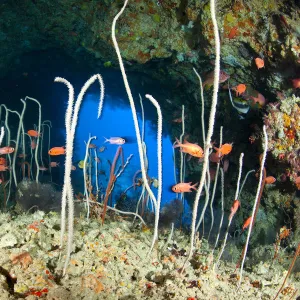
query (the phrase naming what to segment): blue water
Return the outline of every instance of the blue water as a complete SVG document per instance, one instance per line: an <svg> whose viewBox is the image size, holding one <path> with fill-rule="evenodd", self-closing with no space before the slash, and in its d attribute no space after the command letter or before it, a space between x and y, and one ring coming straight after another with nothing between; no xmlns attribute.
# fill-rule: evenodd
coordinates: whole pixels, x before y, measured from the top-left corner
<svg viewBox="0 0 300 300"><path fill-rule="evenodd" d="M123 191L132 184L132 180L135 172L140 169L140 165L135 133L131 110L129 106L122 105L117 102L124 103L124 99L117 99L107 95L105 97L103 110L100 119L97 119L97 115L99 95L93 94L87 94L83 100L79 115L78 125L76 130L75 143L74 149L75 153L73 161L83 160L85 156L85 141L87 142L89 138L89 134L92 136L97 136L97 140L92 140L91 143L96 144L98 148L102 146L106 146L106 150L101 153L98 150L98 157L101 159L102 163L98 165L98 169L104 170L108 179L110 167L108 160L112 162L118 146L105 143L104 137L124 137L127 141L123 146L124 158L125 162L129 154L133 154L129 164L122 175L117 180L113 194L114 195ZM163 184L162 205L167 202L175 198L176 195L169 189L174 183L174 165L172 155L172 144L168 135L164 135L163 140ZM149 165L148 175L157 179L157 145L156 141L157 137L156 130L150 121L145 120L145 142L147 146L147 154ZM102 181L104 187L108 186L105 176L99 176L100 181ZM82 169L76 168L77 178L79 173L83 183ZM140 114L139 117L140 129L142 125ZM156 195L157 188L152 188ZM139 111L139 106L135 108ZM150 100L144 99L144 102ZM140 173L138 177L142 177Z"/></svg>

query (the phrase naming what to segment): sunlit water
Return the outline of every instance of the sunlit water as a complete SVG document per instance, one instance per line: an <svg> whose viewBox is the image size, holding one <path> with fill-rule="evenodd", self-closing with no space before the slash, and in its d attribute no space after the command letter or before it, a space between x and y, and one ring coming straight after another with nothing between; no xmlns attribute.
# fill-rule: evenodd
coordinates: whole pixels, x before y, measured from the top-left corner
<svg viewBox="0 0 300 300"><path fill-rule="evenodd" d="M135 172L140 169L140 164L135 132L131 109L122 105L116 105L118 99L113 99L109 96L105 96L105 101L103 111L100 119L97 119L97 114L99 95L88 94L82 103L80 111L75 140L75 153L73 161L77 162L84 159L86 150L85 145L89 138L89 135L98 137L90 142L96 144L98 148L102 146L106 146L106 150L101 153L97 151L99 157L101 162L98 166L98 170L104 170L106 175L99 175L99 180L106 189L108 181L110 169L110 165L108 161L112 162L118 146L105 143L104 137L123 137L128 140L123 146L125 162L131 153L133 155L129 164L122 175L117 179L114 192L119 194L132 184ZM168 135L162 138L163 148L163 170L162 205L175 198L176 195L169 189L174 183L174 167L172 149L172 144ZM150 121L145 120L145 142L147 146L147 154L149 165L148 174L150 178L157 178L157 132L153 130L153 126L151 126ZM141 115L138 116L140 127L142 129ZM157 192L157 188L152 188L155 194ZM76 172L83 172L77 167ZM83 175L82 177L82 186L83 184ZM140 173L137 177L141 177Z"/></svg>

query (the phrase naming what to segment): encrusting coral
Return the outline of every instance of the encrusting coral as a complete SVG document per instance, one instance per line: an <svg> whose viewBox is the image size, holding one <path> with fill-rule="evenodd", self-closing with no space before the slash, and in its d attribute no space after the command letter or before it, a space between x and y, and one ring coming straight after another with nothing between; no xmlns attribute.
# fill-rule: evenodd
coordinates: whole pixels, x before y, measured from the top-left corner
<svg viewBox="0 0 300 300"><path fill-rule="evenodd" d="M189 241L187 236L180 230L174 229L172 238L168 240L169 232L162 233L154 251L162 256L147 259L147 251L152 238L151 231L141 231L139 227L114 213L108 212L105 224L101 228L98 221L93 219L87 221L85 217L75 218L74 243L75 252L72 256L68 268L68 276L59 279L55 273L56 263L59 256L60 230L60 218L58 214L51 212L47 214L38 210L33 214L22 214L16 219L11 219L9 214L0 214L0 224L2 231L5 235L0 240L0 265L17 279L13 287L16 296L23 297L33 296L44 299L107 299L111 300L124 299L176 299L180 300L195 299L235 299L238 275L233 272L236 261L230 262L221 262L217 273L213 273L209 253L209 245L205 239L200 240L196 238L196 251L191 260L191 266L185 270L183 278L179 273L180 268L186 258ZM266 253L266 247L261 247L261 253L258 257L261 262L246 269L244 279L240 287L240 299L271 299L274 295L274 287L282 284L291 260L284 249L280 248L280 258L284 258L284 264L277 259L272 265L270 260L262 261ZM1 299L16 299L3 287L6 283L4 276L0 276L3 285L0 286ZM298 282L289 283L284 286L289 289L289 297L299 286ZM14 243L7 247L4 240L6 234L14 238ZM39 230L35 230L32 224L38 224ZM269 246L268 251L273 251Z"/></svg>
<svg viewBox="0 0 300 300"><path fill-rule="evenodd" d="M267 131L269 139L269 150L273 157L283 162L287 162L290 166L290 169L287 175L292 179L295 183L300 171L300 156L299 158L300 150L300 105L299 107L300 98L293 95L291 97L287 97L279 103L270 103L267 108L268 114L265 116L264 121L267 127Z"/></svg>

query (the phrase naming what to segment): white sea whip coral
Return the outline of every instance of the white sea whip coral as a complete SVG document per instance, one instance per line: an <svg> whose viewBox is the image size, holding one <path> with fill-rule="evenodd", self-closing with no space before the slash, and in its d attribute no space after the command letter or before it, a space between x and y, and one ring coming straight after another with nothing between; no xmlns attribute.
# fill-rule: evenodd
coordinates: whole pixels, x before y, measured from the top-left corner
<svg viewBox="0 0 300 300"><path fill-rule="evenodd" d="M20 114L16 111L11 111L17 114L19 118L19 123L18 128L16 141L14 155L13 153L12 169L15 185L16 187L17 185L17 181L15 169L16 158L17 156L19 144L19 142L21 130L22 129L23 150L23 152L25 158L25 153L24 130L23 119L26 108L26 103L25 101L21 99L23 106L22 113Z"/></svg>
<svg viewBox="0 0 300 300"><path fill-rule="evenodd" d="M220 67L220 41L217 22L215 12L215 0L210 0L211 15L214 28L215 47L216 55L215 59L214 80L214 84L212 101L210 115L209 120L209 124L206 141L205 142L204 158L202 172L199 187L196 194L193 208L191 230L190 245L190 249L189 254L182 268L182 273L186 264L192 256L194 247L195 231L199 200L205 183L206 175L207 170L209 161L209 151L211 147L211 140L213 132L214 126L216 109L218 94L219 87Z"/></svg>
<svg viewBox="0 0 300 300"><path fill-rule="evenodd" d="M240 268L240 276L238 284L239 287L240 285L242 280L242 276L243 268L250 238L251 233L252 231L255 213L257 208L260 193L262 188L263 174L264 166L267 154L268 148L268 138L266 130L266 126L264 124L263 128L264 140L264 150L263 155L261 160L260 173L259 181L256 195L252 212L252 216L249 227L245 246L244 248L242 262Z"/></svg>
<svg viewBox="0 0 300 300"><path fill-rule="evenodd" d="M5 130L3 126L1 127L0 140L0 147L1 145L5 134Z"/></svg>
<svg viewBox="0 0 300 300"><path fill-rule="evenodd" d="M100 74L96 74L89 79L84 85L81 90L77 98L76 102L74 107L74 89L70 82L65 79L60 77L56 77L54 81L64 83L68 87L69 93L68 107L67 107L65 119L66 133L66 151L65 166L64 183L62 195L61 220L60 250L63 246L63 239L65 231L66 225L66 205L68 199L68 232L67 251L66 258L63 271L63 276L65 275L67 267L69 263L71 251L72 251L73 235L74 209L74 203L73 190L71 182L71 172L75 131L77 125L78 115L80 107L83 97L90 85L91 85L98 79L100 86L100 99L98 109L98 118L100 117L103 105L104 95L104 85L103 80Z"/></svg>
<svg viewBox="0 0 300 300"><path fill-rule="evenodd" d="M37 170L36 173L36 182L38 185L39 181L38 182L39 174L39 169L38 154L39 144L40 140L41 126L41 105L39 101L33 98L26 96L25 98L25 102L27 99L33 101L38 104L39 111L39 115L38 130L37 128L38 133L36 146L35 151L35 161Z"/></svg>
<svg viewBox="0 0 300 300"><path fill-rule="evenodd" d="M116 39L115 32L116 23L117 21L124 11L129 0L125 0L122 8L119 12L115 17L112 24L112 38L115 50L118 58L119 64L128 98L130 103L133 118L137 141L143 180L145 187L153 202L155 206L155 225L152 245L149 252L150 253L154 245L154 243L157 238L157 230L159 214L160 203L161 195L161 188L158 189L157 200L148 183L146 172L146 170L142 140L138 122L136 110L133 98L129 84L127 78L124 66L119 47ZM162 171L162 159L161 146L162 142L161 137L161 131L160 126L162 126L162 118L159 104L149 95L145 95L156 107L158 114L158 139L157 137L158 145L157 153L158 161L158 176L159 186L162 187L162 179L161 175Z"/></svg>
<svg viewBox="0 0 300 300"><path fill-rule="evenodd" d="M90 202L89 204L90 198L90 192L88 192L87 187L87 173L86 175L87 162L89 154L89 147L92 139L96 139L96 136L92 136L94 137L89 137L89 139L87 143L86 144L86 151L84 161L83 171L84 179L84 184L85 194L87 206L87 220L89 219L90 211ZM91 160L90 162L90 167L91 165ZM89 179L91 180L91 176Z"/></svg>

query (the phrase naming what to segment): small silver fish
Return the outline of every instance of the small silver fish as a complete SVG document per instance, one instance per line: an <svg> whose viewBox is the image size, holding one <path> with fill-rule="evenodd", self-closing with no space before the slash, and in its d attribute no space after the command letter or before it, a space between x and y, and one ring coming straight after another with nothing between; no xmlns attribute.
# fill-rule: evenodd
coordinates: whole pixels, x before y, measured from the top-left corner
<svg viewBox="0 0 300 300"><path fill-rule="evenodd" d="M42 171L47 171L49 169L43 166L39 166L39 170Z"/></svg>
<svg viewBox="0 0 300 300"><path fill-rule="evenodd" d="M106 148L105 146L101 146L99 149L99 152L103 152L107 149Z"/></svg>
<svg viewBox="0 0 300 300"><path fill-rule="evenodd" d="M108 143L118 145L122 145L126 142L125 139L124 139L120 137L110 137L108 140L105 136L104 139L105 137L105 142L103 143L110 142Z"/></svg>

